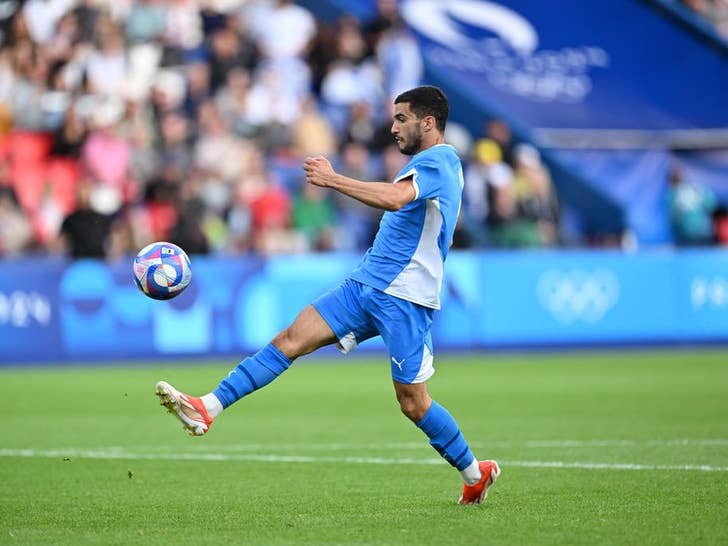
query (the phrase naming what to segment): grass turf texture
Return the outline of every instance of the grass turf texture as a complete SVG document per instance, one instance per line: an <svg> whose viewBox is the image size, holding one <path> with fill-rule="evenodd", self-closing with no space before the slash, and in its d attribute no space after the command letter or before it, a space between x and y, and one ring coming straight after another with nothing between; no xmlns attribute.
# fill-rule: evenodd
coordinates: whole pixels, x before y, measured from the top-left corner
<svg viewBox="0 0 728 546"><path fill-rule="evenodd" d="M0 395L3 417L0 439L0 544L202 544L574 544L728 544L728 354L686 351L485 357L442 356L429 386L434 397L451 410L478 456L499 459L504 472L482 507L455 506L461 486L457 475L427 444L423 435L398 412L385 358L300 361L275 383L226 411L204 439L185 436L176 420L158 407L153 384L160 378L198 395L212 388L233 364L203 363L161 367L49 368L0 370ZM678 468L684 465L703 465L710 471Z"/></svg>

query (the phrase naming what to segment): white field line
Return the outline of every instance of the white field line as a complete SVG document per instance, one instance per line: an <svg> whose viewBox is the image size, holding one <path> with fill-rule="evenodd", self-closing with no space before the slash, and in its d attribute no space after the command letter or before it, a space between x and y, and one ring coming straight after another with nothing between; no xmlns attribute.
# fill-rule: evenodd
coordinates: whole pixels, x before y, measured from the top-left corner
<svg viewBox="0 0 728 546"><path fill-rule="evenodd" d="M728 447L728 439L680 439L658 440L618 440L545 440L518 442L500 441L470 442L471 447L483 449L504 448L526 448L531 449L560 448L602 448L606 447L623 448L646 447ZM258 444L232 444L218 445L201 443L196 445L196 449L219 452L259 452L274 449L278 451L294 451L298 452L307 451L364 451L401 450L418 450L423 448L423 442L401 442L399 443L369 443L365 444L347 443L292 443ZM168 450L168 446L136 446L140 449L154 452Z"/></svg>
<svg viewBox="0 0 728 546"><path fill-rule="evenodd" d="M594 447L635 447L644 446L653 447L700 446L717 447L724 446L728 447L728 439L680 439L658 440L585 440L550 440L528 441L523 444L523 447L535 448L554 447L558 448L563 447L583 447L587 448Z"/></svg>
<svg viewBox="0 0 728 546"><path fill-rule="evenodd" d="M206 462L248 461L278 463L333 463L356 464L401 465L431 465L446 464L441 458L407 458L361 457L295 456L268 454L183 453L153 453L131 452L118 448L90 450L66 448L45 450L27 449L0 449L0 457L37 458L129 460L168 460ZM728 472L728 466L698 465L662 465L619 463L569 462L563 461L510 461L506 460L499 463L504 467L567 469L655 471L663 470L678 471Z"/></svg>

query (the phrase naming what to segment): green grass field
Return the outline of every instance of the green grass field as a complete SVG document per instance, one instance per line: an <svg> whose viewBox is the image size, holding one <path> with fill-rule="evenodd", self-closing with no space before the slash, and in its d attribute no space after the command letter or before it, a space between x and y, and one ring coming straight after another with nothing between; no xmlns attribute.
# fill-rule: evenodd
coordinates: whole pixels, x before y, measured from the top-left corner
<svg viewBox="0 0 728 546"><path fill-rule="evenodd" d="M0 544L301 544L442 545L501 544L615 545L728 544L728 352L667 352L440 357L429 389L455 416L478 457L499 459L503 472L483 506L457 507L460 484L458 474L439 459L419 431L398 412L385 359L309 359L299 362L273 385L227 410L204 438L186 437L177 421L158 406L153 387L159 378L199 395L212 388L235 362L154 366L0 369L2 428L0 432Z"/></svg>

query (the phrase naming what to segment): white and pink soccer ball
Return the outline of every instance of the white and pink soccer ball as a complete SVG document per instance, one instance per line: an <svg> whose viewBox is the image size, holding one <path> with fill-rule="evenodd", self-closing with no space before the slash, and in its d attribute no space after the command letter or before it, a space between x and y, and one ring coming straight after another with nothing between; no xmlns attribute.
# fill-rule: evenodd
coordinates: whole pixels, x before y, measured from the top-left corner
<svg viewBox="0 0 728 546"><path fill-rule="evenodd" d="M165 300L173 298L180 294L190 283L192 275L190 260L186 253L179 246L166 242L155 242L145 247L139 252L134 261L133 268L134 278L137 286L145 295L158 300Z"/></svg>

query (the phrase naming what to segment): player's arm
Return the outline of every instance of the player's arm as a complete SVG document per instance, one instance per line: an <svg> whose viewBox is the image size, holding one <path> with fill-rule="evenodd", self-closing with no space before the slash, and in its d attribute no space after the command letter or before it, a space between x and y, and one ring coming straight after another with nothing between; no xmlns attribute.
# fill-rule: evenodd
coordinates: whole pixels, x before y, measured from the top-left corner
<svg viewBox="0 0 728 546"><path fill-rule="evenodd" d="M364 182L335 173L328 160L322 157L307 158L304 163L304 170L306 174L306 182L317 186L331 188L375 208L391 211L397 211L416 198L416 191L411 178L402 179L396 183L382 182Z"/></svg>

